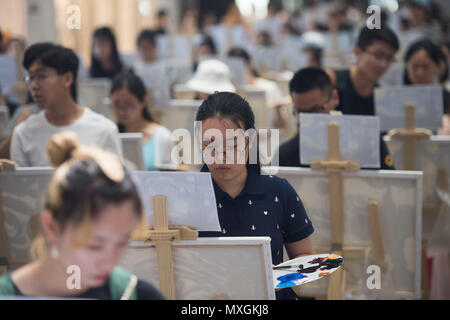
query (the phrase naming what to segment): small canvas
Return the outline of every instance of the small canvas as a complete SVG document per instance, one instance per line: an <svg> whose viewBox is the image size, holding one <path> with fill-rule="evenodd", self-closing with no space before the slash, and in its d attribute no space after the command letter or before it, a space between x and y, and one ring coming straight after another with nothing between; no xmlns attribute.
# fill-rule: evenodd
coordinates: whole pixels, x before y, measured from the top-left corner
<svg viewBox="0 0 450 320"><path fill-rule="evenodd" d="M98 79L89 79L81 81L78 86L78 93L79 101L81 105L86 106L90 108L94 111L103 115L108 118L111 118L110 105L110 96L111 80L104 78Z"/></svg>
<svg viewBox="0 0 450 320"><path fill-rule="evenodd" d="M2 186L0 196L4 221L2 226L2 221L0 221L0 232L5 231L10 255L7 260L11 266L17 265L30 261L30 248L33 237L31 225L31 217L40 215L44 207L45 196L53 171L51 168L19 168L15 171L0 173L0 185Z"/></svg>
<svg viewBox="0 0 450 320"><path fill-rule="evenodd" d="M393 129L405 128L405 104L412 102L415 106L416 128L426 128L432 130L436 130L442 127L443 103L443 98L442 87L437 85L433 86L415 86L400 86L377 88L375 90L375 112L380 118L380 130L383 132Z"/></svg>
<svg viewBox="0 0 450 320"><path fill-rule="evenodd" d="M133 67L133 66L138 58L138 54L136 53L129 53L125 54L121 54L120 56L123 63L128 67Z"/></svg>
<svg viewBox="0 0 450 320"><path fill-rule="evenodd" d="M415 157L415 168L423 173L423 205L431 205L438 206L442 203L437 193L438 173L438 167L446 168L448 185L450 185L450 136L431 136L430 140L420 140L416 142L415 147L416 152ZM402 170L403 168L403 150L404 144L401 140L384 137L388 147L396 168ZM423 236L427 239L430 237L434 223L436 219L436 214L424 214L423 219Z"/></svg>
<svg viewBox="0 0 450 320"><path fill-rule="evenodd" d="M3 135L3 132L7 129L8 125L9 117L9 112L7 107L5 106L0 106L0 137L4 136Z"/></svg>
<svg viewBox="0 0 450 320"><path fill-rule="evenodd" d="M157 47L157 55L159 59L178 59L191 61L192 57L192 48L195 42L199 38L195 35L191 39L187 36L182 35L172 36L162 35L158 35L156 39Z"/></svg>
<svg viewBox="0 0 450 320"><path fill-rule="evenodd" d="M193 77L193 73L192 64L189 60L181 59L165 59L166 66L168 69L169 74L170 84L175 83L179 84L183 84Z"/></svg>
<svg viewBox="0 0 450 320"><path fill-rule="evenodd" d="M146 87L151 90L153 105L161 109L167 108L169 106L170 94L170 73L167 64L163 61L159 61L148 65L141 64L139 69L135 70L137 75L140 76Z"/></svg>
<svg viewBox="0 0 450 320"><path fill-rule="evenodd" d="M283 71L288 70L294 72L294 73L308 66L308 56L302 49L298 50L295 50L287 48L283 48L281 54L282 64L286 64L281 66L281 68L286 70L280 70Z"/></svg>
<svg viewBox="0 0 450 320"><path fill-rule="evenodd" d="M18 80L17 78L16 61L15 57L11 56L4 55L0 55L0 94L4 94L8 93L12 85L16 83Z"/></svg>
<svg viewBox="0 0 450 320"><path fill-rule="evenodd" d="M242 47L246 48L249 42L245 31L243 27L239 26L228 27L221 25L215 25L209 28L209 32L213 39L220 54L226 55L228 50L232 47Z"/></svg>
<svg viewBox="0 0 450 320"><path fill-rule="evenodd" d="M248 84L246 83L248 82L246 69L246 65L244 60L240 58L234 57L228 57L222 60L229 67L231 75L231 81L238 87L243 87Z"/></svg>
<svg viewBox="0 0 450 320"><path fill-rule="evenodd" d="M270 237L220 237L218 238L199 238L194 241L182 241L173 243L172 249L175 290L175 296L177 300L209 300L213 299L240 300L271 300L275 299L271 266ZM159 289L158 266L155 247L152 243L132 242L120 265L129 270L142 279L151 283Z"/></svg>
<svg viewBox="0 0 450 320"><path fill-rule="evenodd" d="M119 137L121 141L123 158L133 164L136 170L145 170L145 167L143 155L143 133L120 133Z"/></svg>
<svg viewBox="0 0 450 320"><path fill-rule="evenodd" d="M393 63L379 81L380 85L384 87L389 86L401 86L403 83L403 78L405 66L403 63Z"/></svg>
<svg viewBox="0 0 450 320"><path fill-rule="evenodd" d="M324 39L325 48L324 49L325 53L332 53L333 49L337 49L339 53L344 54L349 54L352 50L355 43L352 32L342 31L336 34L336 38L332 38L335 36L329 32L321 32ZM334 39L337 47L333 47L333 43Z"/></svg>
<svg viewBox="0 0 450 320"><path fill-rule="evenodd" d="M135 171L134 176L142 196L149 226L153 226L153 217L152 200L155 195L163 195L167 197L169 224L176 226L186 225L199 231L219 231L221 230L218 218L217 208L213 185L210 173L192 172L159 172Z"/></svg>
<svg viewBox="0 0 450 320"><path fill-rule="evenodd" d="M165 35L159 35L156 37L156 41L157 55L159 59L167 58L171 58L172 57L172 53L169 44L169 37Z"/></svg>
<svg viewBox="0 0 450 320"><path fill-rule="evenodd" d="M192 138L194 135L194 127L195 119L198 108L201 104L202 100L175 99L174 99L170 100L170 108L165 109L162 116L161 124L170 130L173 131L177 129L187 129L190 133Z"/></svg>
<svg viewBox="0 0 450 320"><path fill-rule="evenodd" d="M252 62L254 67L261 73L270 71L277 72L283 71L281 69L280 51L278 48L268 47L263 47L257 46L259 47L252 47L249 52L252 58Z"/></svg>
<svg viewBox="0 0 450 320"><path fill-rule="evenodd" d="M283 50L289 50L289 49L295 52L298 52L303 49L304 45L304 44L303 40L301 36L286 36L281 39L281 46Z"/></svg>
<svg viewBox="0 0 450 320"><path fill-rule="evenodd" d="M328 123L335 122L339 125L340 157L343 160L352 160L358 162L361 167L370 168L380 168L380 150L379 121L378 117L370 116L342 115L314 114L310 113L300 113L300 148L301 164L310 165L313 161L328 160Z"/></svg>

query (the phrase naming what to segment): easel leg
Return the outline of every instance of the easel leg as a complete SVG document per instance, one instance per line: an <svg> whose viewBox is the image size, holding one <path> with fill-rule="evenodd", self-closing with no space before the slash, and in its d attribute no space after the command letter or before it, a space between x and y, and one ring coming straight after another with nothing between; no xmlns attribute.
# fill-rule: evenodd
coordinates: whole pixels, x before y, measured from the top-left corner
<svg viewBox="0 0 450 320"><path fill-rule="evenodd" d="M160 284L160 289L165 298L171 300L175 300L175 287L173 275L173 266L172 251L171 242L165 243L157 243L156 246L158 264L158 268Z"/></svg>
<svg viewBox="0 0 450 320"><path fill-rule="evenodd" d="M388 271L387 269L384 244L383 241L383 236L381 224L381 219L378 202L374 201L369 201L368 206L368 212L370 233L372 242L372 248L371 253L372 257L378 264L382 272Z"/></svg>

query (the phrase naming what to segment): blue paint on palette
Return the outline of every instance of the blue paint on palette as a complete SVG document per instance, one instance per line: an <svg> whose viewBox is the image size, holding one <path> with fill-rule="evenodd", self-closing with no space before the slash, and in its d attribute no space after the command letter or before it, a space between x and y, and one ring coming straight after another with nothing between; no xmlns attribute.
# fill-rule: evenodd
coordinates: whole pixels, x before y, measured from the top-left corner
<svg viewBox="0 0 450 320"><path fill-rule="evenodd" d="M291 287L296 285L296 283L295 282L287 281L285 282L280 282L277 286L277 288L286 288Z"/></svg>
<svg viewBox="0 0 450 320"><path fill-rule="evenodd" d="M283 282L289 281L293 281L301 279L307 277L307 276L301 273L289 273L291 274L287 274L279 277L276 279Z"/></svg>
<svg viewBox="0 0 450 320"><path fill-rule="evenodd" d="M282 288L294 286L297 284L294 281L302 279L307 277L306 275L299 273L291 273L279 277L276 279L280 281L280 282L277 286L277 288Z"/></svg>

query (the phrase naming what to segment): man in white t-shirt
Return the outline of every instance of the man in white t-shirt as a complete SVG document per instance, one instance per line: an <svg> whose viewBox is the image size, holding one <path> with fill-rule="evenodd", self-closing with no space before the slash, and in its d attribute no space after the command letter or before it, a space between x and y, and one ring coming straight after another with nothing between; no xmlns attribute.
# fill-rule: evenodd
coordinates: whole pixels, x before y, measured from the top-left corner
<svg viewBox="0 0 450 320"><path fill-rule="evenodd" d="M110 120L86 107L81 106L76 103L76 81L79 61L73 50L49 43L40 43L29 47L25 53L23 64L29 73L26 81L35 103L44 110L31 116L24 122L17 126L14 130L11 143L11 160L15 161L19 166L50 166L46 152L48 141L53 134L63 131L72 131L76 133L81 144L91 144L114 152L121 156L122 154L120 141L116 125Z"/></svg>

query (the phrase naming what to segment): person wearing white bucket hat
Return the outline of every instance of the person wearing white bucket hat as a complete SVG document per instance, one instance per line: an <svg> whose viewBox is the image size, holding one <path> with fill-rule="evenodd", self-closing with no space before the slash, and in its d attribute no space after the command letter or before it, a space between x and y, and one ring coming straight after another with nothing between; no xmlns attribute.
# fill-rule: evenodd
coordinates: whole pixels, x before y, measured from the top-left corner
<svg viewBox="0 0 450 320"><path fill-rule="evenodd" d="M230 92L236 92L236 88L231 81L231 75L229 67L221 61L216 59L208 59L200 62L196 71L192 79L190 79L185 85L192 90L198 92L198 97L203 100L207 98L207 96L217 91L221 92L225 91Z"/></svg>

